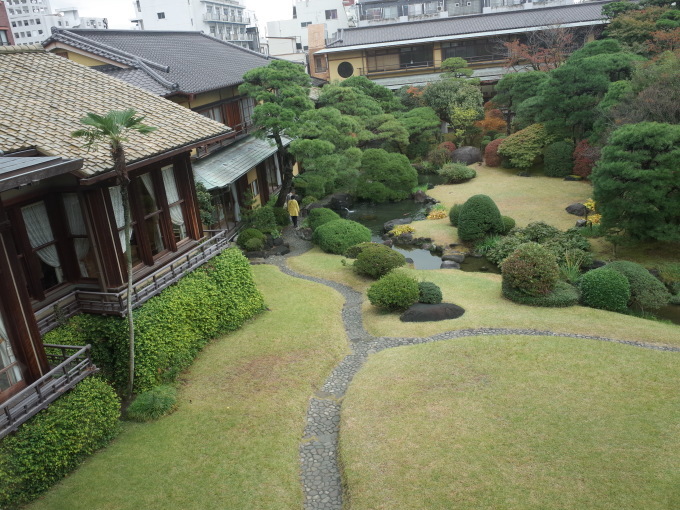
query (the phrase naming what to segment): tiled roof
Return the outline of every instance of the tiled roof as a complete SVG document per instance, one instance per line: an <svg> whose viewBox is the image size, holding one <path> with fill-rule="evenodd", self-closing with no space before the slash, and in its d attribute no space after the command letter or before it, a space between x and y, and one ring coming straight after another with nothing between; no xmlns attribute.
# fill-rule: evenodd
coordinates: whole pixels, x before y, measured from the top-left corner
<svg viewBox="0 0 680 510"><path fill-rule="evenodd" d="M520 32L530 28L577 24L594 24L605 21L600 9L609 2L588 2L574 5L528 9L517 11L458 16L419 21L398 23L356 28L343 29L338 40L320 53L325 53L332 49L404 41L416 41L449 37L466 34L499 33L513 31Z"/></svg>
<svg viewBox="0 0 680 510"><path fill-rule="evenodd" d="M112 163L105 145L90 153L82 147L82 140L70 137L70 133L83 127L79 120L88 112L103 114L113 110L135 109L138 114L146 116L143 122L158 129L144 136L133 131L125 145L128 164L194 144L210 138L228 133L230 128L206 118L170 101L59 56L46 52L40 45L32 46L0 46L0 81L2 88L0 99L0 150L8 153L33 146L43 155L85 159L82 172L88 176L112 169Z"/></svg>
<svg viewBox="0 0 680 510"><path fill-rule="evenodd" d="M261 54L198 32L130 30L60 30L53 30L52 35L42 44L60 43L131 67L140 72L120 71L109 68L106 72L137 85L150 80L158 82L147 89L152 91L163 90L160 94L167 95L177 91L194 94L240 84L243 76L249 70L267 65L272 59Z"/></svg>
<svg viewBox="0 0 680 510"><path fill-rule="evenodd" d="M256 165L278 151L277 147L270 141L257 138L252 135L216 153L193 163L193 168L196 181L202 183L208 190L223 187L234 182ZM292 141L283 136L283 145L287 145Z"/></svg>
<svg viewBox="0 0 680 510"><path fill-rule="evenodd" d="M2 156L0 159L0 191L4 191L41 180L42 179L64 174L82 168L82 159L75 160L52 156L48 157L14 157Z"/></svg>

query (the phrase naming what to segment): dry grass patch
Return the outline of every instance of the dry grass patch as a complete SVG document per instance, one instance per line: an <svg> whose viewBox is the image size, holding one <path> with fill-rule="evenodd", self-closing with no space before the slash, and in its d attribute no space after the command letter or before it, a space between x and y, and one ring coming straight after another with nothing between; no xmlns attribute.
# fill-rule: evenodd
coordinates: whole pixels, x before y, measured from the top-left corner
<svg viewBox="0 0 680 510"><path fill-rule="evenodd" d="M352 510L407 508L411 510L500 508L508 510L587 508L591 510L628 509L663 510L680 506L680 407L678 353L653 351L611 343L549 337L476 337L388 350L371 356L351 385L343 402L341 453Z"/></svg>

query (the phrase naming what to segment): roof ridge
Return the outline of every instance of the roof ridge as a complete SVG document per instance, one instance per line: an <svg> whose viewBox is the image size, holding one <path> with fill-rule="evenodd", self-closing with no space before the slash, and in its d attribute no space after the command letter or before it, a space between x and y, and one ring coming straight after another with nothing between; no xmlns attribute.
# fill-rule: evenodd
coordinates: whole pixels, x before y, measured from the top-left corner
<svg viewBox="0 0 680 510"><path fill-rule="evenodd" d="M225 41L200 31L198 34L211 40L213 40L234 48L236 48L247 53L261 57L267 60L271 60L275 58L256 51L255 51L227 41Z"/></svg>
<svg viewBox="0 0 680 510"><path fill-rule="evenodd" d="M32 53L47 52L40 43L33 43L35 44L17 45L10 45L4 46L0 45L0 53Z"/></svg>
<svg viewBox="0 0 680 510"><path fill-rule="evenodd" d="M170 81L166 79L161 76L147 65L145 64L141 58L137 58L137 63L140 69L147 73L150 77L165 87L170 89L174 91L180 89L179 83Z"/></svg>

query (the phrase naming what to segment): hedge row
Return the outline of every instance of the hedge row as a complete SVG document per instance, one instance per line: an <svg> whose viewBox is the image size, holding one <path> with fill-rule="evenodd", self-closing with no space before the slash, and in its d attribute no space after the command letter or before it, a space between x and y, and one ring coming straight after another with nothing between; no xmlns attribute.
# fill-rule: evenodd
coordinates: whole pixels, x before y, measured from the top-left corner
<svg viewBox="0 0 680 510"><path fill-rule="evenodd" d="M248 261L237 248L227 250L144 304L134 312L135 328L135 392L145 391L159 384L174 380L181 371L188 367L196 355L209 340L220 334L237 329L247 320L264 309L263 297L255 286ZM73 345L92 344L92 359L107 378L121 394L127 386L128 374L128 340L126 320L119 317L105 317L82 314L71 319L67 324L48 333L45 337L45 343Z"/></svg>
<svg viewBox="0 0 680 510"><path fill-rule="evenodd" d="M116 435L119 429L120 402L112 388L104 381L96 377L90 377L81 382L71 391L27 422L15 433L0 441L0 508L9 509L31 501L44 492L78 466L85 458L104 446Z"/></svg>

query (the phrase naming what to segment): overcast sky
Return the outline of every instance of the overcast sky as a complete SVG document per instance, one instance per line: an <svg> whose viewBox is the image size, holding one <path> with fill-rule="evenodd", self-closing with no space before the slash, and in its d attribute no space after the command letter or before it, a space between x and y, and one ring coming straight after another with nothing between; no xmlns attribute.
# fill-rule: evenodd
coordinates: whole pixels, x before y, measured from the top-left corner
<svg viewBox="0 0 680 510"><path fill-rule="evenodd" d="M72 7L78 8L80 16L108 18L110 28L127 29L132 28L130 21L134 16L133 0L50 0L50 4L53 10L57 8ZM292 18L292 10L293 0L240 0L248 9L255 12L258 23L261 28L261 35L264 35L263 28L266 22L275 20L288 19Z"/></svg>

